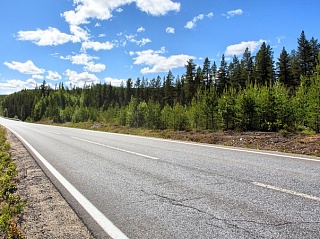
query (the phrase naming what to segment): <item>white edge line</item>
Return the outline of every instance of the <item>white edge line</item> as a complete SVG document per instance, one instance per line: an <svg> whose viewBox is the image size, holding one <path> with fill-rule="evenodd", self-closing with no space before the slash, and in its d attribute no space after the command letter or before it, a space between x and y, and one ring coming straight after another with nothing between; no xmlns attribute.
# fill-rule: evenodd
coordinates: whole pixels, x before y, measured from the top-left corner
<svg viewBox="0 0 320 239"><path fill-rule="evenodd" d="M306 194L297 192L292 190L285 189L274 186L261 183L257 182L253 182L251 183L257 186L278 191L289 194L302 197L308 199L316 201L320 201L320 198L318 197Z"/></svg>
<svg viewBox="0 0 320 239"><path fill-rule="evenodd" d="M320 158L318 159L314 158L302 157L289 154L282 154L272 153L260 151L256 151L253 149L243 149L235 147L228 147L217 145L207 144L203 143L189 142L176 140L164 139L160 138L150 137L135 135L131 135L118 133L99 131L88 130L88 129L73 128L62 126L64 128L81 131L82 130L104 134L119 135L121 135L129 137L134 137L138 138L151 139L156 141L160 141L174 143L189 145L199 146L203 147L221 149L233 151L243 152L257 154L264 155L294 159L317 162L320 163ZM41 126L58 127L62 127L60 126L43 125Z"/></svg>
<svg viewBox="0 0 320 239"><path fill-rule="evenodd" d="M72 138L76 140L77 140L93 144L108 148L119 151L135 155L147 158L156 160L160 158L153 157L148 155L141 154L136 152L126 150L119 148L114 147L92 141L87 140L75 137L70 137Z"/></svg>
<svg viewBox="0 0 320 239"><path fill-rule="evenodd" d="M23 138L13 130L9 128L9 130L13 133L25 144L28 149L32 151L35 155L45 166L54 176L68 191L80 204L87 212L99 225L108 235L115 239L128 239L128 237L119 229L107 218L86 198L70 183L41 155Z"/></svg>

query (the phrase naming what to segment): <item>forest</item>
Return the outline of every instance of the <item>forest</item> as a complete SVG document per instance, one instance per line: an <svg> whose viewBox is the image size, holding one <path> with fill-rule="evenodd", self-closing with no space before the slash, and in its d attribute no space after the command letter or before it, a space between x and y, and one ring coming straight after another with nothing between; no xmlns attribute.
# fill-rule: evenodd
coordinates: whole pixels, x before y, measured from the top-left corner
<svg viewBox="0 0 320 239"><path fill-rule="evenodd" d="M232 60L228 63L223 54L219 65L210 62L209 58L204 59L203 66L197 66L192 59L186 62L184 75L175 77L170 70L163 78L159 76L150 80L144 77L134 80L130 78L119 87L104 83L87 85L82 88L65 86L62 82L53 89L45 81L33 90L28 89L0 98L1 107L0 112L3 116L20 119L24 121L35 122L42 120L51 120L56 123L73 122L97 122L105 124L157 129L190 130L190 129L216 131L221 130L256 131L292 131L304 127L320 133L320 45L314 37L308 40L303 30L297 40L297 48L288 52L284 46L281 53L275 62L272 48L265 41L261 46L254 57L247 47L241 58L234 56Z"/></svg>

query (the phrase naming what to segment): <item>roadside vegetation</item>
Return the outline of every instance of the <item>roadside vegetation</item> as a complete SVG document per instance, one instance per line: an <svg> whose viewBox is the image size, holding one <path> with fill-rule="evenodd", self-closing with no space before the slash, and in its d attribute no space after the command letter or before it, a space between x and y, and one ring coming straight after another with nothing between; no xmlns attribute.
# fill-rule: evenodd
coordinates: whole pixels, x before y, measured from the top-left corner
<svg viewBox="0 0 320 239"><path fill-rule="evenodd" d="M17 222L20 214L25 206L25 202L22 201L17 193L17 185L15 180L17 175L16 166L12 161L9 153L10 147L9 143L6 139L6 130L0 126L0 207L0 237L6 239L8 238L13 239L21 239L25 238L18 226Z"/></svg>
<svg viewBox="0 0 320 239"><path fill-rule="evenodd" d="M205 59L202 67L195 64L192 59L186 62L185 75L174 77L171 71L163 78L159 77L151 79L137 78L134 82L130 77L120 88L105 84L86 85L81 88L73 86L67 86L62 83L53 88L44 81L40 86L33 90L23 90L5 97L2 103L2 114L7 117L20 119L29 122L50 121L55 123L92 124L100 123L109 127L132 128L139 128L151 130L194 131L212 132L217 131L258 131L287 133L298 130L313 133L320 133L320 57L319 53L320 45L317 39L312 38L308 40L303 31L297 40L298 48L288 53L284 47L279 57L274 61L272 48L267 43L263 43L256 55L252 56L250 50L246 49L241 59L236 56L228 63L223 54L219 67L215 62L211 63L209 57Z"/></svg>

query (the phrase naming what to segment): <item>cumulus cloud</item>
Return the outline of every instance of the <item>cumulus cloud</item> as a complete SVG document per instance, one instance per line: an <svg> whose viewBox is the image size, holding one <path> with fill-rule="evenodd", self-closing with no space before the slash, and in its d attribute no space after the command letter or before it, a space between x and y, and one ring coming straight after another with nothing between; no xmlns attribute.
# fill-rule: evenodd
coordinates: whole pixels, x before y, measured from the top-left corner
<svg viewBox="0 0 320 239"><path fill-rule="evenodd" d="M58 72L49 70L48 72L48 76L47 74L46 79L50 80L55 81L61 80L62 78L60 74Z"/></svg>
<svg viewBox="0 0 320 239"><path fill-rule="evenodd" d="M221 14L224 16L228 18L228 19L237 15L242 15L243 13L242 9L235 9L237 10L232 10L227 12L227 14Z"/></svg>
<svg viewBox="0 0 320 239"><path fill-rule="evenodd" d="M33 89L36 87L37 83L33 78L31 78L25 81L20 80L16 79L7 80L4 82L0 82L0 89L3 90L9 90L13 92L20 91L24 89ZM8 92L6 93L10 93L12 92Z"/></svg>
<svg viewBox="0 0 320 239"><path fill-rule="evenodd" d="M70 60L72 64L80 65L84 65L84 70L92 72L100 72L104 70L105 70L106 66L103 64L99 63L95 63L92 61L97 60L99 60L99 57L89 55L85 53L81 53L83 54L74 55L62 56L59 58L65 60Z"/></svg>
<svg viewBox="0 0 320 239"><path fill-rule="evenodd" d="M100 72L105 70L106 68L106 66L105 65L100 63L88 62L84 67L85 70L92 72Z"/></svg>
<svg viewBox="0 0 320 239"><path fill-rule="evenodd" d="M23 74L27 74L36 75L43 74L45 71L46 70L36 67L34 64L31 60L29 60L24 63L15 61L10 62L12 63L6 62L4 62L4 66L5 65L9 68L13 70L16 70Z"/></svg>
<svg viewBox="0 0 320 239"><path fill-rule="evenodd" d="M167 27L166 29L166 33L173 34L175 33L175 29L172 27Z"/></svg>
<svg viewBox="0 0 320 239"><path fill-rule="evenodd" d="M113 49L114 45L114 44L108 41L102 43L100 42L86 41L82 43L82 48L80 48L84 51L86 51L88 49L92 49L96 51L103 50L109 50Z"/></svg>
<svg viewBox="0 0 320 239"><path fill-rule="evenodd" d="M44 30L38 29L34 31L19 31L18 34L18 40L29 41L30 41L39 46L55 46L60 45L66 43L70 41L74 42L78 42L79 38L73 36L65 33L60 32L59 30L55 28L49 27L48 29Z"/></svg>
<svg viewBox="0 0 320 239"><path fill-rule="evenodd" d="M225 54L226 56L241 55L243 54L246 48L247 48L252 52L253 52L264 42L266 42L266 40L261 39L258 41L250 41L244 42L244 41L240 43L228 46L225 52Z"/></svg>
<svg viewBox="0 0 320 239"><path fill-rule="evenodd" d="M78 73L69 69L68 68L65 72L66 77L67 75L68 80L65 85L69 85L79 87L83 87L84 85L88 85L100 83L99 79L93 74L86 72Z"/></svg>
<svg viewBox="0 0 320 239"><path fill-rule="evenodd" d="M74 5L77 7L73 10L67 11L62 14L62 15L69 24L74 25L86 24L89 23L88 19L93 18L91 19L106 20L112 18L112 11L122 12L121 6L133 3L142 11L146 12L148 14L156 16L164 15L171 11L180 11L181 4L174 2L170 0L74 0Z"/></svg>
<svg viewBox="0 0 320 239"><path fill-rule="evenodd" d="M195 27L196 27L196 25L197 21L205 19L203 18L206 17L210 19L213 17L213 13L211 11L210 13L206 15L202 14L200 14L192 19L191 21L188 21L184 27L187 29L191 29Z"/></svg>
<svg viewBox="0 0 320 239"><path fill-rule="evenodd" d="M192 56L182 54L178 55L173 55L168 57L162 56L165 52L165 47L162 47L160 50L156 51L152 50L140 51L130 54L135 56L137 56L133 58L134 60L134 64L137 65L147 65L141 71L142 74L152 73L163 72L167 72L172 69L176 68L183 67L189 59L194 59L194 57Z"/></svg>

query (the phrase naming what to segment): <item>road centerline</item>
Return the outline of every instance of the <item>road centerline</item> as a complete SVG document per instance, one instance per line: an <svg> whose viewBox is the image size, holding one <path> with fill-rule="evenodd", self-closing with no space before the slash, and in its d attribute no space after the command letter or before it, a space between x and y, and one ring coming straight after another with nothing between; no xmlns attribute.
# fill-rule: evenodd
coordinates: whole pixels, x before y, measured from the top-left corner
<svg viewBox="0 0 320 239"><path fill-rule="evenodd" d="M287 189L285 189L270 185L257 182L253 182L251 183L257 186L273 190L288 194L290 194L296 196L302 197L308 199L320 202L320 197L318 197L302 193Z"/></svg>
<svg viewBox="0 0 320 239"><path fill-rule="evenodd" d="M139 156L146 158L152 159L155 160L159 159L159 158L143 154L127 150L111 146L107 145L92 141L88 140L75 137L70 137L72 138L76 140L77 140L93 144L107 148L122 152Z"/></svg>

